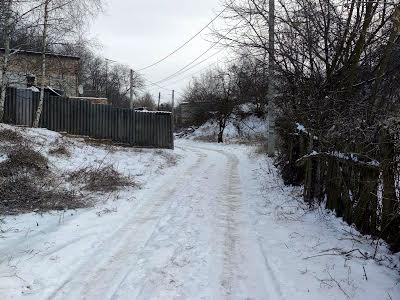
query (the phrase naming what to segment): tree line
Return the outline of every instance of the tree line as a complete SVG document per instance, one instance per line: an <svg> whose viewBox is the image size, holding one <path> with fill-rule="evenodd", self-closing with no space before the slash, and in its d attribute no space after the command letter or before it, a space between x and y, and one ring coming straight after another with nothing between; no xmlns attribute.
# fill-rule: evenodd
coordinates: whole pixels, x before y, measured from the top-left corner
<svg viewBox="0 0 400 300"><path fill-rule="evenodd" d="M261 117L265 114L266 97L268 81L266 65L253 58L246 55L239 55L237 58L227 64L223 67L215 67L202 74L198 77L194 77L184 92L183 101L198 104L195 109L193 109L191 118L193 125L200 125L210 118L214 118L217 122L218 126L218 143L222 143L225 129L228 123L235 115L238 111L238 107L242 104L250 103L253 105L254 113Z"/></svg>
<svg viewBox="0 0 400 300"><path fill-rule="evenodd" d="M244 85L250 93L241 93L240 84L241 75L236 76L232 86L225 75L215 82L215 74L222 74L219 70L192 83L187 92L187 99L216 99L234 104L244 100L254 99L258 95L265 104L271 103L272 98L268 100L268 88L274 88L273 101L277 116L276 124L279 135L277 163L287 184L304 184L304 198L311 206L324 205L362 232L386 240L394 250L400 250L399 126L400 122L400 6L397 1L379 0L276 0L275 23L275 53L273 57L274 80L270 81L264 67L268 68L269 48L268 42L269 2L264 0L229 0L225 4L224 24L214 35L241 57L247 57L233 65L239 70L246 69L246 60L260 66L259 72L249 73L248 81ZM231 73L232 63L223 72ZM214 96L201 91L204 86L208 93L218 93Z"/></svg>
<svg viewBox="0 0 400 300"><path fill-rule="evenodd" d="M125 65L107 60L95 53L96 43L87 38L88 23L104 10L102 0L0 0L0 47L4 49L0 62L1 74L0 91L0 122L3 118L7 87L9 83L8 72L11 64L17 59L18 51L27 50L41 53L41 63L39 78L45 78L48 67L46 57L48 53L76 56L80 58L78 77L78 81L83 88L82 96L87 97L107 98L116 107L130 107L130 68ZM134 72L133 81L134 94L137 98L144 85L144 80L139 73ZM43 105L44 93L45 88L43 83L40 89L40 101L35 117L34 127L38 125Z"/></svg>

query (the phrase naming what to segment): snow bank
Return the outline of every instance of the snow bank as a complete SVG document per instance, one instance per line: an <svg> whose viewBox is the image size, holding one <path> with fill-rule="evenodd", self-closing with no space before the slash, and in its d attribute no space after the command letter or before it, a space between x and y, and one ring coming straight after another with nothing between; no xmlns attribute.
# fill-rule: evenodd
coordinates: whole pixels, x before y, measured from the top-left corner
<svg viewBox="0 0 400 300"><path fill-rule="evenodd" d="M364 236L329 211L321 208L312 210L304 203L301 196L303 192L298 188L285 186L280 177L279 172L274 166L272 160L264 156L251 154L246 163L241 165L241 177L250 179L248 183L249 189L244 192L247 196L251 210L250 218L256 232L267 262L282 293L284 299L358 299L362 300L389 299L400 299L400 254L391 254L388 246L383 241L374 240L369 236ZM244 161L243 150L232 149L231 152L241 156Z"/></svg>
<svg viewBox="0 0 400 300"><path fill-rule="evenodd" d="M243 142L250 142L259 141L265 139L267 135L267 122L265 118L260 118L254 115L251 115L243 119L237 117L231 118L228 122L226 127L224 131L224 141L228 143ZM219 129L219 125L217 121L213 119L211 119L197 129L186 137L193 140L207 141L212 142L217 140Z"/></svg>

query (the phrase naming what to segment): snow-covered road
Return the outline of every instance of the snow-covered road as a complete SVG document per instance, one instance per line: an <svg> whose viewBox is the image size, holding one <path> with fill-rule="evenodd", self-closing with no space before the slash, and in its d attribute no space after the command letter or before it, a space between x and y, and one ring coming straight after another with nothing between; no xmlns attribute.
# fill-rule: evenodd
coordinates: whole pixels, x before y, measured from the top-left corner
<svg viewBox="0 0 400 300"><path fill-rule="evenodd" d="M154 179L135 195L137 201L121 205L117 212L98 217L91 211L85 211L49 225L37 234L27 235L6 247L0 248L0 254L8 259L0 262L0 299L198 299L320 299L323 294L329 299L365 298L369 290L359 286L354 290L337 279L338 287L332 280L331 288L322 286L315 278L322 269L318 268L313 271L311 266L296 264L302 261L295 249L289 252L284 245L293 232L290 228L284 231L273 224L273 218L257 204L261 200L256 161L251 162L243 147L224 147L187 141L178 141L176 150L182 157L180 164ZM392 286L395 277L390 272L379 269L377 281L391 279L374 295L387 295L387 289L395 296L399 289ZM372 278L369 283L374 285L374 277L370 274ZM300 227L297 234L303 234Z"/></svg>
<svg viewBox="0 0 400 300"><path fill-rule="evenodd" d="M84 261L47 295L51 298L60 299L181 299L201 298L215 299L238 298L278 299L280 294L279 287L273 284L273 275L263 263L264 260L246 214L246 204L242 195L242 185L238 168L239 160L235 155L222 151L192 145L178 147L191 158L173 175L147 193L146 204L130 214L113 234L103 240ZM263 280L267 278L272 279L267 285Z"/></svg>

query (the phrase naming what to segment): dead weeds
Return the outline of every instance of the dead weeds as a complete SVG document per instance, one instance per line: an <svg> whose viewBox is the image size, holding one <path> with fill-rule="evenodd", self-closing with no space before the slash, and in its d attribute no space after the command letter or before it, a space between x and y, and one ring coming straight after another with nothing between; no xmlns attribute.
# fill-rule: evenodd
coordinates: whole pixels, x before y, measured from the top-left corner
<svg viewBox="0 0 400 300"><path fill-rule="evenodd" d="M62 142L58 142L54 144L54 146L48 151L49 155L61 157L65 157L69 158L72 155L70 150L66 143Z"/></svg>
<svg viewBox="0 0 400 300"><path fill-rule="evenodd" d="M82 208L88 206L88 201L84 200L74 191L64 189L54 185L50 182L45 181L41 178L24 175L25 176L14 176L7 178L0 178L0 213L5 214L13 214L31 212L44 212L54 210L62 210Z"/></svg>
<svg viewBox="0 0 400 300"><path fill-rule="evenodd" d="M105 166L101 166L97 168L89 167L85 167L73 172L69 173L68 179L70 182L74 182L82 185L85 190L93 192L114 192L124 187L138 187L138 184L131 177L125 176L121 174L111 165L107 165Z"/></svg>
<svg viewBox="0 0 400 300"><path fill-rule="evenodd" d="M15 130L9 129L0 129L0 143L5 143L3 142L14 144L20 143L18 144L24 143L25 139L22 134Z"/></svg>
<svg viewBox="0 0 400 300"><path fill-rule="evenodd" d="M43 176L47 173L49 168L48 163L48 159L40 153L27 146L23 145L15 147L8 151L6 160L0 163L0 176L4 177L8 177L27 173L36 175Z"/></svg>
<svg viewBox="0 0 400 300"><path fill-rule="evenodd" d="M0 163L0 214L13 214L31 212L43 212L53 210L75 209L88 206L88 198L83 197L74 190L62 188L62 182L57 174L53 174L49 167L49 162L47 158L39 152L26 145L18 145L9 148L6 153L7 159Z"/></svg>

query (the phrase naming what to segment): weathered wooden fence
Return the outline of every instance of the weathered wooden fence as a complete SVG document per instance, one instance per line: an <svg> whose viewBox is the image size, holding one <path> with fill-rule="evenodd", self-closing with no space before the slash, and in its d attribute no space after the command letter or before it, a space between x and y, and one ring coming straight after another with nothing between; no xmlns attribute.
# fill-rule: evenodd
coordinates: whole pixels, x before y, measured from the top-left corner
<svg viewBox="0 0 400 300"><path fill-rule="evenodd" d="M395 143L399 140L399 136L384 130L380 131L379 152L379 161L353 153L345 153L337 151L321 151L319 144L319 139L307 131L294 131L287 128L282 128L281 137L281 168L285 182L289 184L304 184L304 200L311 205L317 204L325 204L327 209L334 211L337 216L343 218L347 223L352 224L363 233L373 235L387 241L395 251L400 251L400 179L400 165L398 152L395 151Z"/></svg>
<svg viewBox="0 0 400 300"><path fill-rule="evenodd" d="M75 135L86 136L96 139L101 139L110 140L117 143L140 147L167 148L173 149L174 145L172 118L171 112L143 112L130 109L115 108L110 105L96 104L92 104L88 100L74 99L50 96L46 96L44 102L43 110L40 122L40 127L59 132L64 132ZM10 88L8 92L5 107L5 122L16 125L31 126L33 122L35 112L39 102L39 94L26 89L18 89Z"/></svg>

